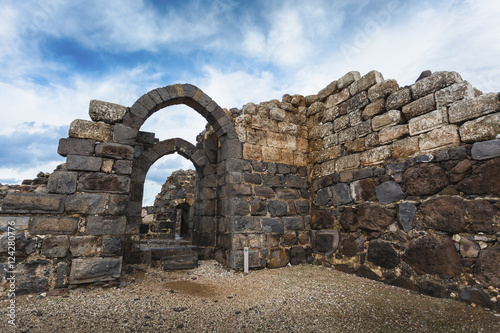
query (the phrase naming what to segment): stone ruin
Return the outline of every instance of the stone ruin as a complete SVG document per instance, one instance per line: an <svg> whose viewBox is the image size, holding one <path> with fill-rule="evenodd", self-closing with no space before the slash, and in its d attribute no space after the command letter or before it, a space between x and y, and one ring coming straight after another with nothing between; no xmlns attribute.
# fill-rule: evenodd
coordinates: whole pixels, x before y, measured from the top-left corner
<svg viewBox="0 0 500 333"><path fill-rule="evenodd" d="M351 71L314 95L284 95L282 100L246 104L242 109L225 110L198 88L189 84L179 84L151 90L129 107L93 100L90 104L90 120L76 120L71 123L68 138L60 139L58 153L66 158L65 167L51 174L45 189L30 192L9 191L1 201L0 227L3 271L7 268L7 229L9 221L15 221L15 236L18 292L32 292L78 284L119 279L124 266L151 262L153 251L136 246L141 237L142 201L144 181L149 168L162 156L177 153L193 162L196 172L190 233L200 259L213 258L234 269L243 269L243 249L248 246L251 269L283 267L288 264L317 263L350 273L439 297L454 297L492 308L498 307L500 280L499 210L500 206L500 95L496 93L483 94L454 72L425 73L411 86L400 87L395 80L385 80L380 72L372 71L363 76ZM153 113L175 104L185 104L200 113L209 123L195 145L179 138L157 141L154 134L140 131L142 125Z"/></svg>

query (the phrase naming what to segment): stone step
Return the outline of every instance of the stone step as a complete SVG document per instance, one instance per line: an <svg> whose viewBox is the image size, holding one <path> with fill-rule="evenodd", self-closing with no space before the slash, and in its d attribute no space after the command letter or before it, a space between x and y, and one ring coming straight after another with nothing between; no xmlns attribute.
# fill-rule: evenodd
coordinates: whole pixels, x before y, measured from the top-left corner
<svg viewBox="0 0 500 333"><path fill-rule="evenodd" d="M189 246L192 244L191 239L173 239L144 239L139 241L135 243L135 248L143 250L150 249L158 249L174 247Z"/></svg>
<svg viewBox="0 0 500 333"><path fill-rule="evenodd" d="M198 254L194 252L190 254L182 254L169 257L165 259L163 265L163 269L167 271L175 270L194 269L198 264Z"/></svg>

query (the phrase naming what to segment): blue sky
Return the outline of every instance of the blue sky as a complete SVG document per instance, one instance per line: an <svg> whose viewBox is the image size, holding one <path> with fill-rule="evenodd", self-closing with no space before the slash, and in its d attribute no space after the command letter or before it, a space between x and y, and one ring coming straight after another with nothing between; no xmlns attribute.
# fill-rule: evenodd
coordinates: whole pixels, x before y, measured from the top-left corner
<svg viewBox="0 0 500 333"><path fill-rule="evenodd" d="M65 159L56 154L59 138L66 137L69 125L73 119L88 119L88 103L93 98L129 106L144 93L157 87L178 83L191 83L201 88L223 107L242 107L245 103L279 99L285 93L314 94L331 82L351 70L358 70L362 75L373 69L380 71L386 79L396 79L401 86L412 84L423 70L454 70L483 92L500 91L500 53L499 32L500 2L496 0L376 1L360 0L256 1L232 0L196 1L124 0L48 0L30 1L0 0L0 109L2 120L0 131L0 183L17 183L36 176L39 171L50 172ZM160 140L179 136L194 143L196 135L204 129L206 121L188 107L177 106L165 109L148 120L142 129L157 133ZM178 168L190 168L190 163L177 154L159 161L148 174L146 200L150 202L168 175Z"/></svg>

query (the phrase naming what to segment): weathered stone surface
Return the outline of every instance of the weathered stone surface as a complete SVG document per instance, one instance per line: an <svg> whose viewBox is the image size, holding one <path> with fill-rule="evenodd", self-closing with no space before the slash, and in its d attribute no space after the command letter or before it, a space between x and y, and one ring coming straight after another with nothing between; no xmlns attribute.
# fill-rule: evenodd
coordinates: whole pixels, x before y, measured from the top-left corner
<svg viewBox="0 0 500 333"><path fill-rule="evenodd" d="M383 76L380 72L376 71L372 70L374 71L371 71L352 83L350 86L350 92L353 97L355 95L362 91L367 90L372 86L376 84L384 81Z"/></svg>
<svg viewBox="0 0 500 333"><path fill-rule="evenodd" d="M37 216L33 218L33 223L31 231L32 234L73 234L76 232L78 225L78 218L68 217Z"/></svg>
<svg viewBox="0 0 500 333"><path fill-rule="evenodd" d="M132 146L115 143L102 143L96 145L95 150L97 156L109 157L117 159L132 159L134 150Z"/></svg>
<svg viewBox="0 0 500 333"><path fill-rule="evenodd" d="M361 265L356 271L356 275L365 278L370 279L375 281L379 281L380 279L380 277L367 266L365 265Z"/></svg>
<svg viewBox="0 0 500 333"><path fill-rule="evenodd" d="M471 177L466 178L457 184L456 189L467 194L486 194L500 196L500 158L494 158L496 159L489 160L483 163L475 169Z"/></svg>
<svg viewBox="0 0 500 333"><path fill-rule="evenodd" d="M111 125L101 122L96 122L79 119L75 119L70 125L69 130L69 137L71 138L92 139L98 141L102 141L107 142L111 141Z"/></svg>
<svg viewBox="0 0 500 333"><path fill-rule="evenodd" d="M339 221L344 231L351 231L351 229L355 229L355 226L357 222L357 214L355 210L350 207L346 207L340 216ZM328 219L333 221L333 218Z"/></svg>
<svg viewBox="0 0 500 333"><path fill-rule="evenodd" d="M127 108L121 105L116 104L97 100L91 100L89 107L89 114L92 120L96 122L102 121L106 123L113 124L121 121L127 112Z"/></svg>
<svg viewBox="0 0 500 333"><path fill-rule="evenodd" d="M258 196L268 198L274 198L276 195L274 191L271 187L265 186L255 186L254 188L254 192L256 196Z"/></svg>
<svg viewBox="0 0 500 333"><path fill-rule="evenodd" d="M101 256L119 256L123 255L124 247L124 241L123 237L105 237L102 239L102 243Z"/></svg>
<svg viewBox="0 0 500 333"><path fill-rule="evenodd" d="M440 109L436 110L420 116L410 119L408 123L410 136L413 136L418 134L427 132L434 129L447 124L447 111L445 107Z"/></svg>
<svg viewBox="0 0 500 333"><path fill-rule="evenodd" d="M336 92L337 88L337 81L333 81L324 88L318 92L318 99L321 101L325 101L327 97L331 95Z"/></svg>
<svg viewBox="0 0 500 333"><path fill-rule="evenodd" d="M23 230L27 230L29 226L29 220L30 220L29 216L2 216L4 215L0 216L0 232L6 232L9 230L14 230L18 231ZM8 227L10 226L11 228Z"/></svg>
<svg viewBox="0 0 500 333"><path fill-rule="evenodd" d="M13 257L20 258L25 257L35 252L37 245L36 239L31 239L27 236L25 232L20 232L9 230L11 231L0 236L0 255L3 255L3 258L12 257L12 245L10 242L15 241L15 256ZM4 260L7 262L8 258ZM11 239L13 235L14 239Z"/></svg>
<svg viewBox="0 0 500 333"><path fill-rule="evenodd" d="M300 246L296 246L298 247L293 247L290 251L290 263L293 265L297 265L302 264L307 262L307 257L306 252L304 248Z"/></svg>
<svg viewBox="0 0 500 333"><path fill-rule="evenodd" d="M452 103L459 100L466 99L471 99L475 97L475 93L474 89L470 83L466 81L461 82L457 83L436 92L435 94L437 107L448 106Z"/></svg>
<svg viewBox="0 0 500 333"><path fill-rule="evenodd" d="M78 191L91 192L123 193L127 193L130 188L130 178L113 174L97 173L89 173L82 175L79 179L77 187Z"/></svg>
<svg viewBox="0 0 500 333"><path fill-rule="evenodd" d="M116 217L106 216L89 216L87 223L85 234L90 235L123 235L125 231L125 227L127 219L125 216Z"/></svg>
<svg viewBox="0 0 500 333"><path fill-rule="evenodd" d="M364 203L358 206L357 219L357 227L371 231L382 231L394 222L394 212L391 210L374 203Z"/></svg>
<svg viewBox="0 0 500 333"><path fill-rule="evenodd" d="M431 94L416 100L407 105L403 106L402 111L407 120L408 120L426 113L432 110L436 109L434 94Z"/></svg>
<svg viewBox="0 0 500 333"><path fill-rule="evenodd" d="M491 309L495 309L495 304L491 301L489 296L482 290L476 287L472 287L474 288L469 288L465 289L461 294L460 292L460 299L465 301L470 304L472 303L479 306Z"/></svg>
<svg viewBox="0 0 500 333"><path fill-rule="evenodd" d="M403 256L403 260L409 264L415 271L418 275L427 274L437 274L444 278L451 278L459 275L461 271L460 257L456 251L452 240L448 238L437 240L430 236L425 236L411 242Z"/></svg>
<svg viewBox="0 0 500 333"><path fill-rule="evenodd" d="M385 145L368 150L360 154L360 161L362 165L369 166L383 163L384 162L390 157L391 152L391 148L389 145Z"/></svg>
<svg viewBox="0 0 500 333"><path fill-rule="evenodd" d="M441 190L448 185L449 181L445 171L440 167L438 165L425 163L414 166L408 169L404 173L404 184L405 192L409 195L430 195L438 193Z"/></svg>
<svg viewBox="0 0 500 333"><path fill-rule="evenodd" d="M496 113L489 115L485 116L472 120L468 121L461 125L459 129L460 135L461 140L465 142L472 142L495 139L500 133L500 113Z"/></svg>
<svg viewBox="0 0 500 333"><path fill-rule="evenodd" d="M115 126L114 124L113 135L113 140L114 142L127 145L131 145L135 144L137 136L138 136L138 130L134 128L121 124L116 124Z"/></svg>
<svg viewBox="0 0 500 333"><path fill-rule="evenodd" d="M360 79L360 73L356 71L353 71L346 73L344 76L337 81L337 87L340 91L341 90L347 87L353 83L355 81Z"/></svg>
<svg viewBox="0 0 500 333"><path fill-rule="evenodd" d="M450 123L460 123L464 121L476 118L490 113L499 112L500 110L500 95L497 93L488 93L490 94L485 94L473 99L467 99L453 103L448 109Z"/></svg>
<svg viewBox="0 0 500 333"><path fill-rule="evenodd" d="M53 237L48 237L43 240L41 252L43 256L54 258L62 258L66 256L68 252L69 246L69 241L67 236L51 236Z"/></svg>
<svg viewBox="0 0 500 333"><path fill-rule="evenodd" d="M90 236L76 236L70 238L69 242L70 246L70 251L73 257L90 257L94 256L98 254L98 247L100 240L98 237Z"/></svg>
<svg viewBox="0 0 500 333"><path fill-rule="evenodd" d="M475 276L479 281L485 285L500 288L500 246L496 245L496 246L489 247L483 251L481 253L474 267L474 272Z"/></svg>
<svg viewBox="0 0 500 333"><path fill-rule="evenodd" d="M402 89L397 91L388 96L386 101L385 108L387 110L400 109L405 105L406 105L411 102L412 99L410 89L408 88L404 88Z"/></svg>
<svg viewBox="0 0 500 333"><path fill-rule="evenodd" d="M392 156L397 159L399 158L412 156L415 153L419 151L419 137L409 137L393 142L391 148Z"/></svg>
<svg viewBox="0 0 500 333"><path fill-rule="evenodd" d="M35 192L25 193L9 192L3 200L2 205L2 213L58 213L62 212L64 201L66 196L57 194L44 194Z"/></svg>
<svg viewBox="0 0 500 333"><path fill-rule="evenodd" d="M460 240L460 253L462 257L467 258L477 258L479 254L480 250L480 248L478 244L467 239L468 238L462 237Z"/></svg>
<svg viewBox="0 0 500 333"><path fill-rule="evenodd" d="M340 183L335 185L331 188L332 198L331 203L335 206L343 205L348 203L352 201L351 195L350 194L349 185L345 183Z"/></svg>
<svg viewBox="0 0 500 333"><path fill-rule="evenodd" d="M383 129L379 131L379 140L380 144L386 144L400 139L408 135L409 132L408 125L404 124L405 125L397 125L389 127L383 128Z"/></svg>
<svg viewBox="0 0 500 333"><path fill-rule="evenodd" d="M130 175L132 172L132 168L133 164L132 161L128 160L117 160L113 165L113 172L114 170L117 174Z"/></svg>
<svg viewBox="0 0 500 333"><path fill-rule="evenodd" d="M374 101L379 99L383 99L395 92L399 90L399 85L396 80L390 79L376 84L370 88L369 88L368 92L368 96L371 101Z"/></svg>
<svg viewBox="0 0 500 333"><path fill-rule="evenodd" d="M72 284L78 284L102 281L108 281L116 279L120 277L122 261L122 257L118 258L79 258L72 261L69 283Z"/></svg>
<svg viewBox="0 0 500 333"><path fill-rule="evenodd" d="M262 221L262 226L263 232L268 233L275 233L282 234L284 231L284 227L281 218L263 218Z"/></svg>
<svg viewBox="0 0 500 333"><path fill-rule="evenodd" d="M85 156L73 155L68 155L66 165L67 170L91 171L100 171L102 164L102 158L98 157Z"/></svg>
<svg viewBox="0 0 500 333"><path fill-rule="evenodd" d="M491 233L495 231L493 223L496 218L499 218L499 214L497 209L490 202L486 200L474 200L472 201L467 201L466 204L468 214L473 224L475 229L479 232L486 232Z"/></svg>
<svg viewBox="0 0 500 333"><path fill-rule="evenodd" d="M376 115L383 113L386 110L385 105L386 104L384 99L379 99L369 104L363 109L362 114L363 119L367 120L372 118Z"/></svg>
<svg viewBox="0 0 500 333"><path fill-rule="evenodd" d="M285 230L289 231L290 230L303 230L304 228L304 221L302 217L300 216L289 216L285 217L282 217L283 225L284 223Z"/></svg>
<svg viewBox="0 0 500 333"><path fill-rule="evenodd" d="M358 237L350 235L346 236L342 236L341 247L341 254L347 257L352 257L364 251L364 244L366 240L364 237Z"/></svg>
<svg viewBox="0 0 500 333"><path fill-rule="evenodd" d="M390 269L394 268L398 265L400 261L400 257L398 253L393 248L390 243L378 239L370 241L367 254L367 259L372 262L376 265L386 268Z"/></svg>
<svg viewBox="0 0 500 333"><path fill-rule="evenodd" d="M107 196L102 194L78 193L73 195L69 195L67 199L65 204L65 208L66 212L70 213L91 214L100 214L104 213L106 206Z"/></svg>
<svg viewBox="0 0 500 333"><path fill-rule="evenodd" d="M419 283L419 290L422 294L427 295L432 297L443 298L449 298L450 294L450 291L444 286L435 282L426 280Z"/></svg>
<svg viewBox="0 0 500 333"><path fill-rule="evenodd" d="M397 287L402 288L413 291L417 291L419 290L417 286L407 278L403 276L401 276L387 282L388 285L396 286Z"/></svg>
<svg viewBox="0 0 500 333"><path fill-rule="evenodd" d="M299 193L296 189L284 188L277 188L275 192L276 192L277 197L280 199L298 199L300 198L300 194Z"/></svg>
<svg viewBox="0 0 500 333"><path fill-rule="evenodd" d="M340 105L339 106L340 110L339 110L341 114L344 114L343 109L344 106L345 108L345 113L350 113L354 111L358 110L364 107L370 103L366 91L361 91Z"/></svg>
<svg viewBox="0 0 500 333"><path fill-rule="evenodd" d="M465 205L462 199L457 197L439 197L437 198L430 199L421 204L420 210L423 216L423 223L429 228L450 233L459 233L465 228Z"/></svg>
<svg viewBox="0 0 500 333"><path fill-rule="evenodd" d="M412 85L410 87L413 97L416 99L429 94L458 82L461 82L462 80L461 76L455 72L447 72L442 71L434 73L430 76L418 81Z"/></svg>
<svg viewBox="0 0 500 333"><path fill-rule="evenodd" d="M372 201L376 199L376 193L374 184L372 179L368 178L369 179L362 179L351 183L350 186L351 197L352 197L354 202Z"/></svg>
<svg viewBox="0 0 500 333"><path fill-rule="evenodd" d="M270 200L268 204L268 208L270 213L272 217L277 216L285 216L287 213L287 204L284 202L277 200Z"/></svg>
<svg viewBox="0 0 500 333"><path fill-rule="evenodd" d="M94 149L95 141L87 139L67 138L61 138L59 141L58 150L58 154L64 157L69 155L73 155L92 156L94 153Z"/></svg>
<svg viewBox="0 0 500 333"><path fill-rule="evenodd" d="M108 209L108 214L111 215L122 215L126 214L128 206L129 198L127 195L111 195L109 196Z"/></svg>
<svg viewBox="0 0 500 333"><path fill-rule="evenodd" d="M346 88L337 93L332 95L328 97L325 104L326 108L331 110L328 112L337 113L338 109L334 107L342 102L347 100L350 96L349 90L350 89Z"/></svg>
<svg viewBox="0 0 500 333"><path fill-rule="evenodd" d="M283 249L284 248L280 248L278 249L271 249L270 251L268 260L267 265L268 268L274 268L285 267L288 263L290 259L287 250Z"/></svg>
<svg viewBox="0 0 500 333"><path fill-rule="evenodd" d="M471 152L473 159L478 160L485 160L493 158L500 157L500 140L489 140L491 141L478 142L474 143Z"/></svg>
<svg viewBox="0 0 500 333"><path fill-rule="evenodd" d="M337 249L339 245L340 236L337 230L318 230L316 231L312 231L312 244L313 252L322 254L329 255L333 254Z"/></svg>
<svg viewBox="0 0 500 333"><path fill-rule="evenodd" d="M413 221L415 214L417 210L416 206L414 204L407 202L403 202L398 205L398 220L399 224L403 229L406 233L412 229L413 225Z"/></svg>
<svg viewBox="0 0 500 333"><path fill-rule="evenodd" d="M375 187L376 196L380 204L384 205L404 199L405 195L402 190L399 184L394 181L387 181Z"/></svg>
<svg viewBox="0 0 500 333"><path fill-rule="evenodd" d="M49 193L70 194L76 192L76 185L78 173L77 172L57 171L51 174L48 181L47 188Z"/></svg>
<svg viewBox="0 0 500 333"><path fill-rule="evenodd" d="M49 278L53 269L52 265L49 260L45 260L37 259L38 260L25 261L17 265L16 270L17 271L16 278L16 295L20 295L29 293L33 293L45 291L49 283Z"/></svg>
<svg viewBox="0 0 500 333"><path fill-rule="evenodd" d="M402 119L401 112L398 110L391 110L381 115L373 117L372 122L372 128L374 131L378 131L389 126L392 126L401 123Z"/></svg>

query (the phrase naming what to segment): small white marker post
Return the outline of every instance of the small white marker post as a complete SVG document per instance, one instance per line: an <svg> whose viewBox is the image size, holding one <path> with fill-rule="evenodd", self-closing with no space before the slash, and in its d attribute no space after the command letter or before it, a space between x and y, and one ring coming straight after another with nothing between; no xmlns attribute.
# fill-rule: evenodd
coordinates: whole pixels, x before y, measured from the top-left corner
<svg viewBox="0 0 500 333"><path fill-rule="evenodd" d="M248 247L245 247L244 250L244 273L248 273L249 271L249 258Z"/></svg>

